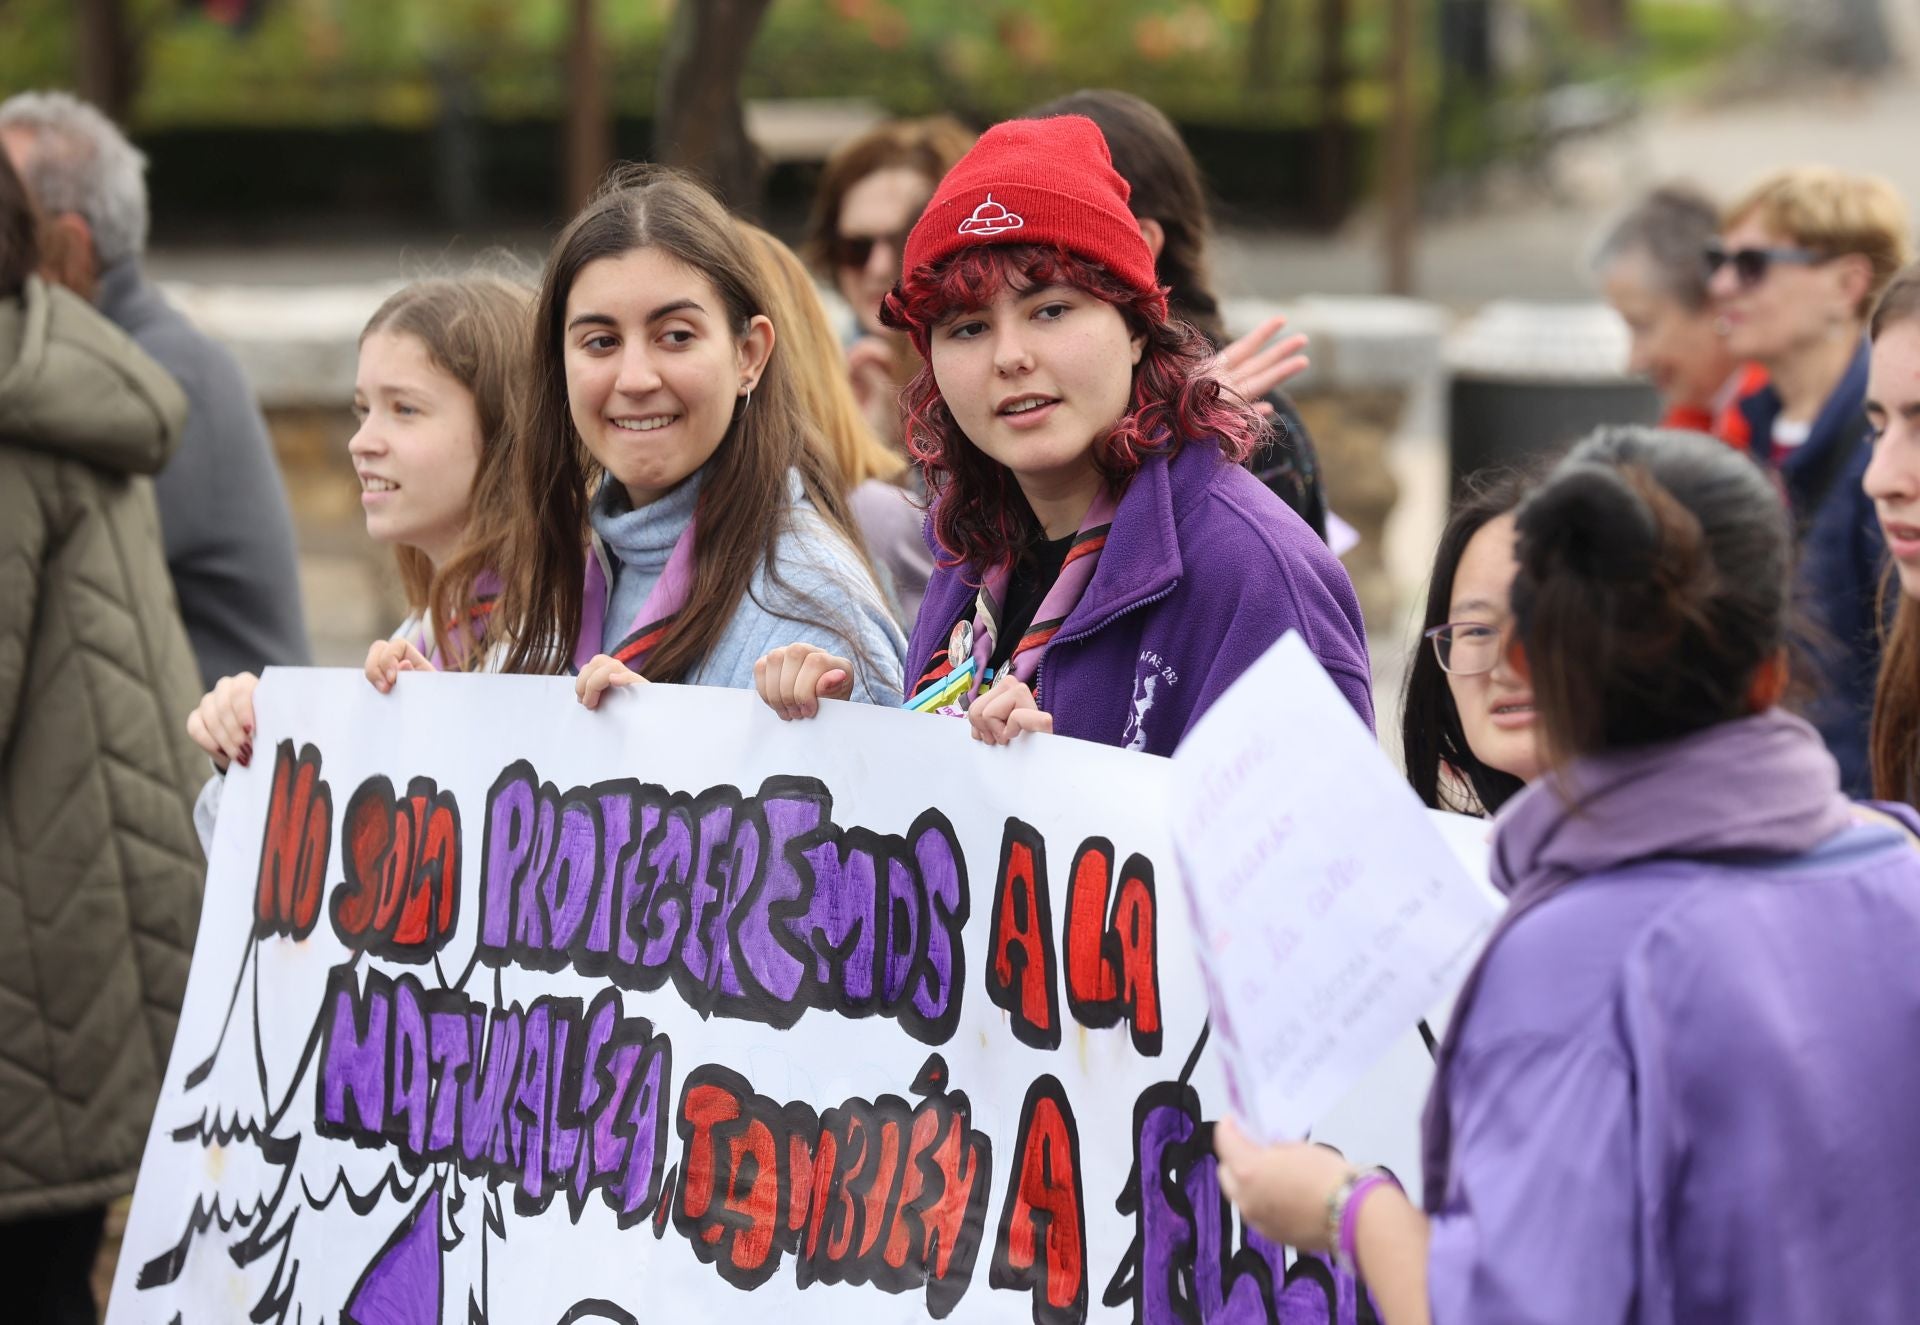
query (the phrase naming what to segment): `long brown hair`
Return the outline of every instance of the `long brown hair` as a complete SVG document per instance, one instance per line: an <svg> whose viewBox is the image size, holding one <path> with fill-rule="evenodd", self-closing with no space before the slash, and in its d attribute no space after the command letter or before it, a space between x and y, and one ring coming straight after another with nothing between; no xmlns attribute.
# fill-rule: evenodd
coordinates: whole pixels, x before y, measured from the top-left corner
<svg viewBox="0 0 1920 1325"><path fill-rule="evenodd" d="M616 168L559 237L547 261L534 309L529 391L502 461L479 487L468 544L436 585L435 604L470 601L476 580L492 571L502 587L487 631L505 644L505 672L562 674L569 670L582 615L590 495L604 475L571 420L564 363L564 318L572 285L587 264L652 247L699 273L715 288L737 338L769 307L759 269L726 209L692 177L665 167L627 165ZM647 662L648 679L671 682L688 677L713 648L762 565L779 585L773 552L790 519L789 473L798 471L807 501L832 529L857 547L843 494L797 398L776 328L776 351L703 472L696 511L695 574L689 600ZM854 643L845 623L814 619ZM790 590L804 611L815 607Z"/></svg>
<svg viewBox="0 0 1920 1325"><path fill-rule="evenodd" d="M855 400L833 328L810 275L798 256L776 237L750 222L736 221L761 267L770 316L780 336L775 351L786 359L803 412L818 426L820 436L847 492L872 478L896 484L906 472L907 460L879 439Z"/></svg>
<svg viewBox="0 0 1920 1325"><path fill-rule="evenodd" d="M435 277L414 282L388 298L372 316L360 335L360 344L378 332L410 335L420 341L433 365L459 383L473 398L481 431L481 450L474 482L475 493L499 462L507 429L523 397L526 331L532 291L502 274L482 271L455 277ZM434 565L419 548L402 545L393 550L409 609L425 612L432 597ZM437 621L464 621L469 604L464 601L428 618Z"/></svg>
<svg viewBox="0 0 1920 1325"><path fill-rule="evenodd" d="M1890 566L1881 581L1882 622L1887 595L1898 594L1893 620L1884 637L1870 732L1870 750L1874 795L1880 799L1920 805L1920 603L1900 591ZM1873 311L1868 332L1875 342L1892 326L1920 322L1920 263L1902 270L1890 283Z"/></svg>

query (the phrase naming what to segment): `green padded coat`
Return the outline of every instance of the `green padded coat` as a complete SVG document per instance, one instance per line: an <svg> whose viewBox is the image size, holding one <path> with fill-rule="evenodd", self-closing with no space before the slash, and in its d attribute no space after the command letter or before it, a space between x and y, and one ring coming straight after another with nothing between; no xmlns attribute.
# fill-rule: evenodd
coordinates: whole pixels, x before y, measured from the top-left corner
<svg viewBox="0 0 1920 1325"><path fill-rule="evenodd" d="M97 1206L132 1189L174 1032L195 936L204 869L192 822L192 802L207 769L182 727L200 688L165 563L150 479L174 447L187 407L178 387L127 338L76 296L32 278L18 297L0 297L0 1222Z"/></svg>

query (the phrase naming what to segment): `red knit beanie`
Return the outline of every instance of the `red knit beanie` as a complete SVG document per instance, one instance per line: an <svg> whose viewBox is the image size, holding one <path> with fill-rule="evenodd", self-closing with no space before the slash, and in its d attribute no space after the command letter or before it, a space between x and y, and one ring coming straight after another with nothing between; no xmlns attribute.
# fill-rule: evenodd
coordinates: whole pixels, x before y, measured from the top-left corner
<svg viewBox="0 0 1920 1325"><path fill-rule="evenodd" d="M1095 122L1083 116L1067 115L1037 120L1010 120L991 127L946 175L907 239L902 267L908 276L969 246L1019 244L1058 248L1097 263L1144 296L1157 300L1159 316L1166 316L1165 295L1157 280L1153 257L1128 206L1130 186L1113 167L1107 143Z"/></svg>

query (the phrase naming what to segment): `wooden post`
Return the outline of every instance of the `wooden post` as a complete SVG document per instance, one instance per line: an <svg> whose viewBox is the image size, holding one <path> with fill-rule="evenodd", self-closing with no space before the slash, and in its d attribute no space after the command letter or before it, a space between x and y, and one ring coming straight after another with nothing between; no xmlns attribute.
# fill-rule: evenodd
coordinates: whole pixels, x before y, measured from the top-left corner
<svg viewBox="0 0 1920 1325"><path fill-rule="evenodd" d="M131 109L136 80L135 59L124 0L77 0L71 11L75 18L76 85L80 96L94 105L115 122L124 125Z"/></svg>
<svg viewBox="0 0 1920 1325"><path fill-rule="evenodd" d="M771 0L678 0L662 57L654 126L654 156L661 162L695 171L712 183L732 208L752 215L758 208L762 168L758 153L746 133L741 83L748 55Z"/></svg>
<svg viewBox="0 0 1920 1325"><path fill-rule="evenodd" d="M1315 221L1329 227L1338 221L1348 202L1348 139L1345 102L1347 81L1344 42L1347 20L1347 0L1319 0L1318 67L1319 120L1311 192Z"/></svg>
<svg viewBox="0 0 1920 1325"><path fill-rule="evenodd" d="M1628 0L1574 0L1572 7L1573 26L1577 34L1585 40L1610 47L1617 47L1623 44L1629 35L1631 26L1631 14Z"/></svg>
<svg viewBox="0 0 1920 1325"><path fill-rule="evenodd" d="M1283 0L1258 0L1249 28L1245 73L1247 94L1253 97L1260 97L1272 91L1279 75L1276 52L1281 49L1285 16Z"/></svg>
<svg viewBox="0 0 1920 1325"><path fill-rule="evenodd" d="M1383 158L1383 198L1385 250L1385 283L1388 294L1411 295L1415 287L1418 193L1418 141L1414 108L1413 57L1417 32L1413 0L1390 0L1387 80L1389 103Z"/></svg>
<svg viewBox="0 0 1920 1325"><path fill-rule="evenodd" d="M572 21L567 54L568 101L565 128L565 159L564 200L568 211L575 211L589 198L614 158L613 133L606 100L604 73L597 30L598 0L571 0Z"/></svg>

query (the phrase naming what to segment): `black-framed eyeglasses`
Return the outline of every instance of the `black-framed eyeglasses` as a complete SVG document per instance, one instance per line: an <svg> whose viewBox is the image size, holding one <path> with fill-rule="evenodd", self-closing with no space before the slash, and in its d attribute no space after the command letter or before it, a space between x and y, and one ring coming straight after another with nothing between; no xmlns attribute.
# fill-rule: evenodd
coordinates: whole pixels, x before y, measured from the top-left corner
<svg viewBox="0 0 1920 1325"><path fill-rule="evenodd" d="M1491 671L1499 662L1505 631L1503 627L1479 622L1449 622L1425 630L1424 637L1432 644L1439 667L1452 676L1475 676Z"/></svg>
<svg viewBox="0 0 1920 1325"><path fill-rule="evenodd" d="M834 238L830 247L831 258L837 269L864 269L867 265L877 244L886 244L897 256L903 253L910 231L904 230L894 233L876 236L839 235Z"/></svg>
<svg viewBox="0 0 1920 1325"><path fill-rule="evenodd" d="M1756 286L1765 278L1771 266L1776 263L1807 266L1817 266L1829 260L1828 256L1803 248L1791 246L1761 247L1746 247L1730 250L1717 243L1710 243L1705 248L1703 256L1706 273L1710 280L1723 266L1731 265L1738 283L1744 288Z"/></svg>

